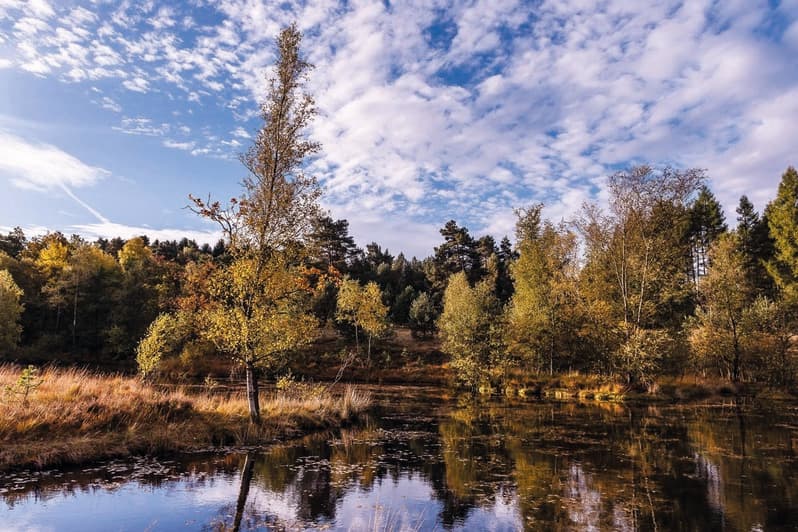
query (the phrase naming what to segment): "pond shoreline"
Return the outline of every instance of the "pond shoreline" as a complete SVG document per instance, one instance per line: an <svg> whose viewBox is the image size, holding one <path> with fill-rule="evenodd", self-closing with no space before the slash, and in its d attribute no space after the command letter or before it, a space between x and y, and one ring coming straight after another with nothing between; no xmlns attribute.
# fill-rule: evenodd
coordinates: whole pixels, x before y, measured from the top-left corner
<svg viewBox="0 0 798 532"><path fill-rule="evenodd" d="M144 384L138 378L93 373L86 370L47 368L41 375L41 385L31 392L28 406L18 402L4 405L0 412L0 472L84 464L102 460L138 456L166 457L186 453L228 451L237 449L260 448L302 437L318 431L351 425L373 407L369 394L352 388L325 397L302 394L263 393L261 425L249 424L246 402L240 389L218 393L196 386L194 391ZM481 396L506 397L528 401L607 402L634 404L685 404L713 398L742 398L758 400L796 400L795 395L783 390L691 378L661 378L649 393L634 392L610 381L575 375L553 375L524 379L514 378L504 390L482 389ZM0 366L0 389L14 382L20 370L14 366ZM433 385L450 398L463 393L440 385ZM405 382L404 386L429 387L429 383Z"/></svg>
<svg viewBox="0 0 798 532"><path fill-rule="evenodd" d="M84 370L48 368L41 374L39 383L25 400L7 401L0 410L0 472L22 469L82 464L107 459L141 455L161 456L226 447L262 446L302 436L315 431L339 427L353 423L371 407L370 396L353 388L306 397L297 395L277 394L261 399L261 424L249 423L246 399L241 392L223 394L164 391L131 377L95 374ZM18 378L19 368L0 365L0 389L10 385Z"/></svg>

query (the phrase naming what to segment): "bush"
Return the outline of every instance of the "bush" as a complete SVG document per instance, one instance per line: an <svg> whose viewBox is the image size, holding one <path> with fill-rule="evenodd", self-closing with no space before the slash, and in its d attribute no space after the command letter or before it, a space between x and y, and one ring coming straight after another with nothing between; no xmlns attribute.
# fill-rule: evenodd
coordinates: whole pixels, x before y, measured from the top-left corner
<svg viewBox="0 0 798 532"><path fill-rule="evenodd" d="M649 386L661 370L661 362L672 348L673 341L667 330L659 329L647 329L635 328L631 333L626 341L615 354L614 363L616 371L624 375L628 384L635 386Z"/></svg>

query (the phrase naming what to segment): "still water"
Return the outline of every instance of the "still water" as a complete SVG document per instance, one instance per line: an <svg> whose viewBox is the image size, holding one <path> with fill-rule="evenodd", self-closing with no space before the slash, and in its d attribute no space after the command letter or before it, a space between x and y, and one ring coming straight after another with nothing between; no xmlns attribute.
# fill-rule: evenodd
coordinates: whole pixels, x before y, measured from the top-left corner
<svg viewBox="0 0 798 532"><path fill-rule="evenodd" d="M522 400L463 401L431 388L385 387L373 390L380 409L361 425L255 451L192 455L171 460L140 459L108 462L81 469L17 473L0 477L0 530L497 530L798 530L798 405L726 401L676 406L646 406Z"/></svg>

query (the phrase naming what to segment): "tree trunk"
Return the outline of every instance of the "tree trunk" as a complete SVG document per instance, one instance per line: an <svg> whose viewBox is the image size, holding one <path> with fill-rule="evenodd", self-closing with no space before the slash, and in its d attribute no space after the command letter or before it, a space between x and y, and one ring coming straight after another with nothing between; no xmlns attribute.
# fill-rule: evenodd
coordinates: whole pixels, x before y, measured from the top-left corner
<svg viewBox="0 0 798 532"><path fill-rule="evenodd" d="M78 298L78 280L76 275L75 286L74 300L73 311L72 334L72 341L73 349L76 345L76 326L77 320Z"/></svg>
<svg viewBox="0 0 798 532"><path fill-rule="evenodd" d="M733 364L733 372L732 379L735 383L739 382L740 378L740 373L741 357L739 341L737 331L736 324L733 319L731 322L733 338L734 357Z"/></svg>
<svg viewBox="0 0 798 532"><path fill-rule="evenodd" d="M236 506L236 512L233 525L233 532L238 532L240 528L253 474L254 466L254 458L248 453L245 458L245 462L242 471L240 488Z"/></svg>
<svg viewBox="0 0 798 532"><path fill-rule="evenodd" d="M259 423L260 419L259 398L259 388L257 378L256 368L252 362L246 362L246 380L247 394L249 406L250 420L253 423Z"/></svg>
<svg viewBox="0 0 798 532"><path fill-rule="evenodd" d="M732 375L732 381L736 383L740 381L740 354L739 347L737 343L736 338L734 344L734 355Z"/></svg>

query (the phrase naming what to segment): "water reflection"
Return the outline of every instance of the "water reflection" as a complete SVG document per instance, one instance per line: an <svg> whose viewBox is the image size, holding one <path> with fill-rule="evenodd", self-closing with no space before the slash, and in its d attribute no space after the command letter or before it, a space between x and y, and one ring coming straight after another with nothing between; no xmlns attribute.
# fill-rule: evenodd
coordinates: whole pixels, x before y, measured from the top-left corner
<svg viewBox="0 0 798 532"><path fill-rule="evenodd" d="M264 452L197 457L176 462L115 463L75 472L1 477L0 529L87 529L86 514L93 515L89 528L139 530L203 529L208 530L427 530L438 529L499 530L794 530L798 521L798 493L795 456L798 415L795 408L734 403L680 407L636 407L572 403L480 402L455 403L430 390L383 389L382 408L365 426L312 436L291 444L277 445Z"/></svg>

